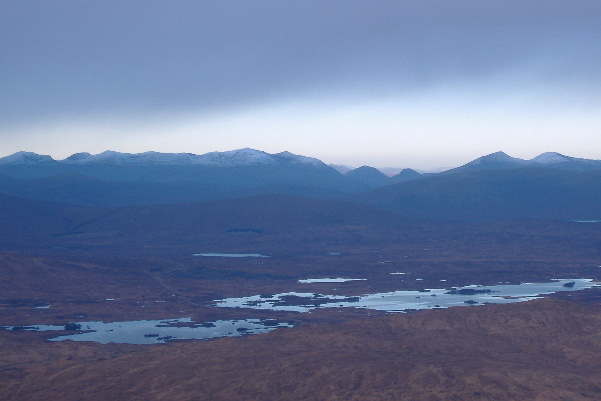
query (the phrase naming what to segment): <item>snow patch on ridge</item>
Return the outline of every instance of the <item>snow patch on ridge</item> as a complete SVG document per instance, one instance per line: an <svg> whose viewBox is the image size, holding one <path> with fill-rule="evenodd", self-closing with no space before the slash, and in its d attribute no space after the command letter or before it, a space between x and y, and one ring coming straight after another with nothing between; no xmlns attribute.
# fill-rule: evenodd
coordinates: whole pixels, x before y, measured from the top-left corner
<svg viewBox="0 0 601 401"><path fill-rule="evenodd" d="M277 164L277 160L273 156L261 151L245 148L243 149L221 152L210 152L202 155L198 155L190 153L164 153L151 151L147 152L134 154L111 151L107 151L94 155L87 153L78 153L71 156L61 162L72 164L96 164L100 163L117 164L160 165L200 165L224 167L242 165Z"/></svg>
<svg viewBox="0 0 601 401"><path fill-rule="evenodd" d="M13 154L0 159L0 164L36 164L41 163L54 162L54 160L51 156L45 155L39 155L32 152L20 151Z"/></svg>
<svg viewBox="0 0 601 401"><path fill-rule="evenodd" d="M499 164L503 163L503 164L507 163L516 164L524 164L529 163L525 160L521 159L512 157L501 151L499 151L476 159L468 163L464 166L484 165L489 164Z"/></svg>
<svg viewBox="0 0 601 401"><path fill-rule="evenodd" d="M289 152L283 152L276 154L269 154L265 152L248 148L221 152L217 151L199 155L188 153L162 153L153 151L135 154L106 151L96 155L92 155L88 153L78 153L71 156L61 162L76 164L99 163L122 164L200 165L222 167L257 165L277 165L283 163L294 163L320 166L324 163L317 159L293 154Z"/></svg>
<svg viewBox="0 0 601 401"><path fill-rule="evenodd" d="M556 152L546 152L530 160L533 162L541 164L556 164L568 161L567 157Z"/></svg>
<svg viewBox="0 0 601 401"><path fill-rule="evenodd" d="M273 156L265 152L247 148L242 149L222 152L213 152L198 156L197 164L225 166L246 165L254 165L261 164L268 165L277 164L277 162L273 157Z"/></svg>
<svg viewBox="0 0 601 401"><path fill-rule="evenodd" d="M174 164L178 165L191 164L197 156L189 153L163 153L151 151L142 153L134 154L111 151L106 151L96 155L91 155L87 153L81 153L75 154L64 160L64 162L83 164L90 163L132 164Z"/></svg>

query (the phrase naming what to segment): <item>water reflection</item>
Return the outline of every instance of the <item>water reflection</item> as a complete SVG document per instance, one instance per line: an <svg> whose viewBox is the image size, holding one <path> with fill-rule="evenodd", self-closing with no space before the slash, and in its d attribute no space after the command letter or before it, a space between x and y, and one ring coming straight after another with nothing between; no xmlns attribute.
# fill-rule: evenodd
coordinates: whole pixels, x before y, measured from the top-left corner
<svg viewBox="0 0 601 401"><path fill-rule="evenodd" d="M364 281L367 279L355 278L317 278L315 279L301 279L297 281L300 283L340 283L354 281Z"/></svg>
<svg viewBox="0 0 601 401"><path fill-rule="evenodd" d="M254 253L198 253L192 255L194 256L207 257L218 257L239 258L255 257L258 258L267 258L271 256Z"/></svg>
<svg viewBox="0 0 601 401"><path fill-rule="evenodd" d="M272 295L257 295L239 298L228 298L215 301L215 306L222 307L264 309L279 311L286 311L307 312L314 308L356 307L391 312L401 312L409 310L416 310L493 303L497 304L527 301L560 291L576 291L590 288L600 285L589 279L558 279L547 283L523 283L518 285L470 286L447 289L425 289L417 291L399 291L370 294L354 297L350 297L312 293L301 293L291 292Z"/></svg>
<svg viewBox="0 0 601 401"><path fill-rule="evenodd" d="M42 331L50 331L73 332L69 334L64 334L49 340L54 341L70 340L77 341L92 341L105 344L110 343L151 344L164 343L171 340L194 339L207 339L223 337L234 337L249 334L262 334L279 327L292 327L287 323L283 323L272 319L264 320L257 319L235 320L221 320L210 322L194 323L191 318L178 318L180 319L128 321L106 323L97 321L70 323L63 326L52 325L6 326L2 328L9 330Z"/></svg>

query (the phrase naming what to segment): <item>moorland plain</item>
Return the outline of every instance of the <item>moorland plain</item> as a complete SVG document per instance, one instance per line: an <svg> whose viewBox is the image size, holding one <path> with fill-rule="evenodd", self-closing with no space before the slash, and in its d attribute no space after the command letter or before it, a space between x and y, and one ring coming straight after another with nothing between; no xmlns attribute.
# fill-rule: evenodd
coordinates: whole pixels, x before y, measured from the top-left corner
<svg viewBox="0 0 601 401"><path fill-rule="evenodd" d="M343 399L471 399L494 400L519 399L597 399L601 391L598 374L601 289L552 294L548 299L516 304L442 309L390 316L382 311L354 308L315 309L307 313L215 307L217 299L296 292L350 297L393 291L550 281L554 279L601 279L601 222L581 222L579 218L542 218L536 212L536 202L518 211L535 211L525 218L495 219L494 198L511 210L511 200L493 187L479 190L478 213L489 213L485 219L427 219L364 202L270 194L200 202L119 206L87 206L0 195L0 326L59 325L89 321L110 322L188 318L197 323L234 319L270 319L293 326L254 336L206 341L186 340L147 345L62 341L46 341L59 333L21 330L0 330L0 386L4 389L0 398L15 400L76 399L204 399L208 400ZM586 220L596 220L598 205L587 200ZM362 280L312 282L317 278L341 278ZM391 185L375 195L399 191ZM218 254L245 254L250 257L222 257ZM578 203L557 214L578 210Z"/></svg>

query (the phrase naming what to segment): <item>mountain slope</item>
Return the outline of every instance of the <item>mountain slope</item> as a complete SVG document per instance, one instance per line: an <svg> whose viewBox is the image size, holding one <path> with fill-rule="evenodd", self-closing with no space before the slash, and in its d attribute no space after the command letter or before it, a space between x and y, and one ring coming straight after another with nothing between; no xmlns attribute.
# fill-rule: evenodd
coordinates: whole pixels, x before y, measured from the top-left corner
<svg viewBox="0 0 601 401"><path fill-rule="evenodd" d="M601 160L596 160L577 158L567 156L554 152L546 152L534 158L529 161L531 165L538 165L552 168L575 171L592 171L601 169Z"/></svg>
<svg viewBox="0 0 601 401"><path fill-rule="evenodd" d="M521 167L528 165L528 161L521 159L512 157L503 152L499 151L485 156L480 157L462 166L448 171L453 172L471 170L478 170L501 169Z"/></svg>
<svg viewBox="0 0 601 401"><path fill-rule="evenodd" d="M485 170L460 172L435 176L376 189L353 197L357 201L394 211L407 217L418 219L440 220L473 220L528 219L591 220L601 219L601 171L582 173L571 171L529 167L503 170Z"/></svg>
<svg viewBox="0 0 601 401"><path fill-rule="evenodd" d="M597 170L601 170L601 160L596 160L577 158L567 156L554 152L547 152L528 160L512 157L503 152L499 151L485 156L480 157L462 166L443 172L442 174L456 173L466 171L508 169L526 167L544 167L554 169L585 172Z"/></svg>
<svg viewBox="0 0 601 401"><path fill-rule="evenodd" d="M251 149L240 149L227 152L213 152L202 155L149 152L134 154L107 151L96 155L79 153L59 161L32 153L20 152L0 159L0 193L31 199L45 200L78 205L119 206L182 203L272 194L283 194L324 199L342 199L368 189L381 187L382 191L350 198L421 218L469 219L474 220L508 218L597 218L597 207L591 200L597 195L598 177L601 171L601 161L574 158L551 152L544 153L530 160L517 159L500 152L481 157L463 166L437 174L420 174L408 168L390 178L372 167L364 166L344 174L316 159L286 152L271 154Z"/></svg>
<svg viewBox="0 0 601 401"><path fill-rule="evenodd" d="M33 240L44 240L54 235L68 230L74 223L71 217L73 208L67 205L59 204L48 202L25 199L0 194L0 244L26 244Z"/></svg>
<svg viewBox="0 0 601 401"><path fill-rule="evenodd" d="M222 168L240 166L272 166L328 168L324 163L317 159L293 154L289 152L272 154L252 149L247 148L223 152L212 152L201 155L186 153L163 153L150 151L136 154L108 151L94 155L84 152L74 154L63 160L55 160L49 156L36 154L31 152L18 152L0 159L0 171L6 171L8 176L12 174L21 178L29 178L54 175L61 172L82 173L96 172L98 178L102 178L103 170L112 166L122 169L134 167L193 167L215 167Z"/></svg>
<svg viewBox="0 0 601 401"><path fill-rule="evenodd" d="M343 194L361 191L368 188L365 184L347 179L334 169L316 159L284 152L273 155L249 149L227 152L213 152L205 155L179 154L169 154L153 152L130 154L107 151L97 155L79 153L61 161L55 161L49 157L22 152L0 159L0 193L27 198L86 205L114 206L177 203L239 197L262 193L302 195L323 198L339 197Z"/></svg>
<svg viewBox="0 0 601 401"><path fill-rule="evenodd" d="M162 400L167 399L212 401L304 400L308 401L363 400L550 400L599 400L601 373L599 332L601 328L601 312L598 305L581 305L565 301L537 300L528 303L436 310L413 314L399 314L338 324L326 324L276 330L269 333L245 338L182 342L133 350L115 347L114 354L103 358L92 357L102 345L57 343L54 359L17 373L10 371L0 374L0 382L9 400L55 400L132 399ZM29 346L40 350L39 340Z"/></svg>
<svg viewBox="0 0 601 401"><path fill-rule="evenodd" d="M316 230L331 229L340 226L364 225L378 227L384 227L399 224L404 221L400 216L364 205L347 202L303 198L284 195L262 195L249 197L174 205L160 205L114 208L102 218L78 225L76 230L86 233L111 232L127 241L133 238L161 238L161 241L176 242L199 235L222 234L228 232L248 231L269 234L289 234L308 229Z"/></svg>
<svg viewBox="0 0 601 401"><path fill-rule="evenodd" d="M417 179L424 178L426 175L420 173L412 169L407 169L402 170L396 175L392 177L391 178L394 183L409 181Z"/></svg>
<svg viewBox="0 0 601 401"><path fill-rule="evenodd" d="M264 195L213 201L178 204L117 207L87 207L18 198L0 194L0 245L62 243L83 244L104 243L106 239L114 243L163 244L181 243L187 241L197 242L199 238L236 233L262 233L272 235L291 235L308 230L315 232L333 230L347 226L363 226L379 228L394 227L404 223L404 219L393 213L350 202L314 199L282 195Z"/></svg>
<svg viewBox="0 0 601 401"><path fill-rule="evenodd" d="M345 177L351 180L357 181L362 183L372 188L388 185L392 182L391 178L387 176L383 173L377 169L372 167L367 166L363 166L352 170L344 174Z"/></svg>

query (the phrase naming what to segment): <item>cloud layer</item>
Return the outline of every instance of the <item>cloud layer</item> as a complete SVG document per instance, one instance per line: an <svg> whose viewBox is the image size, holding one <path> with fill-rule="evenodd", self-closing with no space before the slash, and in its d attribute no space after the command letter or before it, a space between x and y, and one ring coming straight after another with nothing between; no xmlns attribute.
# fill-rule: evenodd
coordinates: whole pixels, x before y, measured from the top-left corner
<svg viewBox="0 0 601 401"><path fill-rule="evenodd" d="M58 138L77 142L77 134L95 149L80 148L75 151L138 146L141 150L174 150L167 145L172 134L195 152L218 150L218 146L281 146L280 150L303 151L312 156L340 157L341 161L386 159L386 139L397 147L413 149L416 138L402 128L408 125L421 133L418 142L435 155L442 139L447 149L460 157L452 142L467 135L475 143L483 143L473 152L484 151L507 139L506 152L518 138L510 132L497 133L498 124L518 129L509 119L525 119L521 136L546 127L540 114L569 121L582 131L581 143L591 139L584 134L601 129L589 116L600 111L601 76L596 69L601 63L601 4L597 1L508 1L466 0L444 2L437 0L403 1L224 1L164 2L128 1L85 2L71 1L6 2L0 6L0 121L0 135L7 140L3 153L53 143ZM576 151L574 134L571 143L554 140L541 150ZM316 137L323 138L322 143L304 144ZM439 115L443 124L433 124L432 117ZM377 129L387 134L381 137L372 133ZM508 119L490 114L493 109ZM54 146L45 153L61 152ZM370 145L352 147L352 142ZM396 133L404 140L389 138Z"/></svg>

